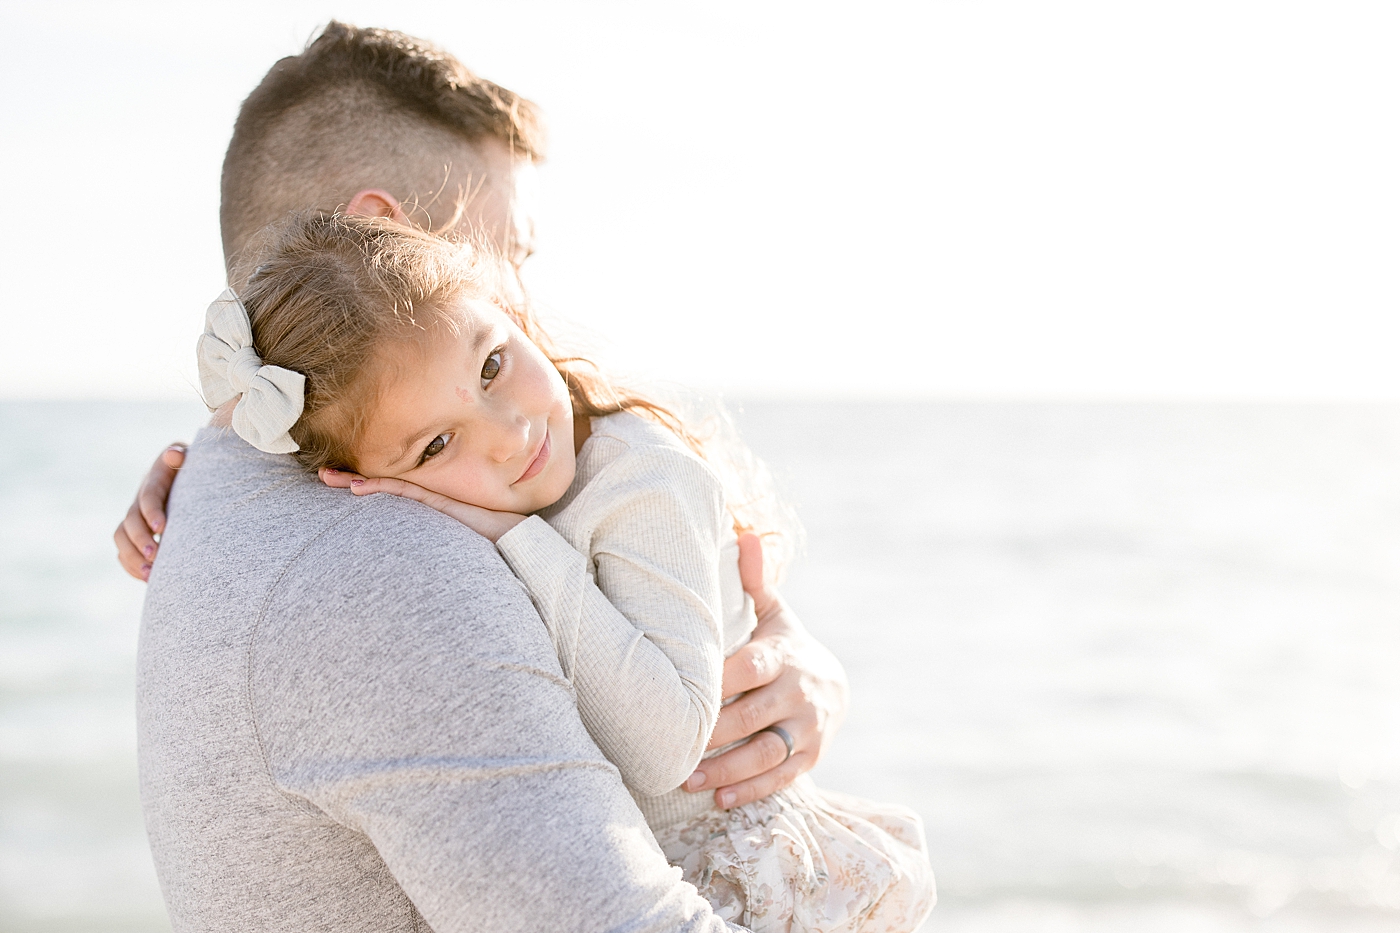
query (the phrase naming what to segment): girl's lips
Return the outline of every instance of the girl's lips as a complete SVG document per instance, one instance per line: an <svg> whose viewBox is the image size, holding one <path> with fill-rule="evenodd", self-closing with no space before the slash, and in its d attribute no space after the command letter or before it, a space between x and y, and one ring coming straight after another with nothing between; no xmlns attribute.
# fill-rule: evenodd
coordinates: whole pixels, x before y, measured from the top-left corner
<svg viewBox="0 0 1400 933"><path fill-rule="evenodd" d="M551 450L551 443L548 429L546 429L544 439L539 450L524 472L516 482L517 484L533 477L543 470L548 461Z"/></svg>

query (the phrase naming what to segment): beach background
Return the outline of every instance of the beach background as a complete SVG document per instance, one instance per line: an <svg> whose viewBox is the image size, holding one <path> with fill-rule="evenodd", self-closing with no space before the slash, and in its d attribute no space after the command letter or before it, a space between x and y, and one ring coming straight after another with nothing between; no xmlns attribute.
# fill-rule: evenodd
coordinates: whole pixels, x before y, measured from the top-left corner
<svg viewBox="0 0 1400 933"><path fill-rule="evenodd" d="M538 182L538 251L523 273L548 317L610 367L728 398L746 438L781 479L807 527L807 545L784 586L790 601L851 672L851 715L816 776L826 787L914 805L925 817L941 898L928 927L957 933L1365 931L1400 928L1400 276L1400 7L1391 0L937 0L645 2L630 0L259 0L198 6L166 0L22 0L1 6L0 169L14 216L0 269L0 931L109 933L166 929L136 799L132 669L143 588L118 570L110 537L155 453L200 425L193 348L206 305L225 285L217 220L220 164L240 102L279 57L294 54L331 18L425 36L544 108L552 139Z"/></svg>
<svg viewBox="0 0 1400 933"><path fill-rule="evenodd" d="M1383 931L1400 921L1400 405L847 402L733 400L744 436L772 466L805 521L808 541L783 590L805 621L846 663L853 689L850 717L816 776L822 786L916 807L924 818L941 898L927 929L975 933L1066 931ZM204 420L197 403L4 401L0 409L0 859L0 928L14 933L167 929L139 812L134 751L133 665L143 586L121 574L108 538L154 452Z"/></svg>

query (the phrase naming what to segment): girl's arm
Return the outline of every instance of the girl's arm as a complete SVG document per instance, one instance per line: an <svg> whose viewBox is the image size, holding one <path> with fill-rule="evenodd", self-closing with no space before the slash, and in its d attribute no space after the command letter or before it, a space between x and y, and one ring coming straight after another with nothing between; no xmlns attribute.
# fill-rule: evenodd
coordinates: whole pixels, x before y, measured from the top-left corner
<svg viewBox="0 0 1400 933"><path fill-rule="evenodd" d="M718 556L727 519L720 482L709 468L682 452L664 446L631 449L592 480L573 507L596 508L599 516L586 559L538 516L526 520L500 537L496 545L530 593L552 637L565 672L575 685L581 717L600 749L619 768L626 783L641 795L658 795L680 786L703 756L719 711L722 664L721 607Z"/></svg>

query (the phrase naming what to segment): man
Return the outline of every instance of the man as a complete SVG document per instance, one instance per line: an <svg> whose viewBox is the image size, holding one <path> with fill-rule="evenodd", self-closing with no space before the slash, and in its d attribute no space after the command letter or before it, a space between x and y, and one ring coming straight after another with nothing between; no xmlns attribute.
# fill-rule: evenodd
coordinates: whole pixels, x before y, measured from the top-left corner
<svg viewBox="0 0 1400 933"><path fill-rule="evenodd" d="M147 602L140 679L143 786L153 845L176 926L382 927L425 921L435 929L712 927L713 917L669 872L612 770L583 735L537 618L492 550L464 529L425 518L412 503L386 500L367 507L298 475L290 464L204 431L171 503L173 521ZM278 62L241 109L224 167L221 224L230 282L240 284L255 264L258 231L307 206L391 217L441 232L477 226L518 263L531 251L530 177L543 149L539 120L530 102L478 78L442 51L397 33L332 24L301 55ZM725 669L725 694L750 691L723 713L713 740L719 746L775 724L792 736L792 748L771 732L702 766L686 785L729 807L765 796L814 765L845 705L844 674L779 604ZM123 566L139 578L150 576L179 451L158 460L115 538Z"/></svg>

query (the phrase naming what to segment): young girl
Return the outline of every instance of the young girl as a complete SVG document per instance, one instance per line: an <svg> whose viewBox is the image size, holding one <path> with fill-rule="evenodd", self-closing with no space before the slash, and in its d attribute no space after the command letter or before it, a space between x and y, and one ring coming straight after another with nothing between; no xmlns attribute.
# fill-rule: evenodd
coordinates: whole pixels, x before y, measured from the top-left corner
<svg viewBox="0 0 1400 933"><path fill-rule="evenodd" d="M754 606L741 587L737 538L742 512L698 442L679 419L657 403L620 392L596 370L557 351L528 311L506 300L499 265L475 251L385 220L321 214L290 223L238 298L228 291L211 306L198 352L206 401L215 406L242 394L231 423L240 436L265 451L291 453L310 471L323 470L359 495L385 491L417 499L454 517L494 542L539 609L590 735L622 775L667 856L725 918L758 931L911 931L934 904L934 887L919 820L911 811L817 790L805 778L761 801L724 811L706 794L690 794L679 787L703 756L719 711L722 659L746 641L755 624Z"/></svg>

